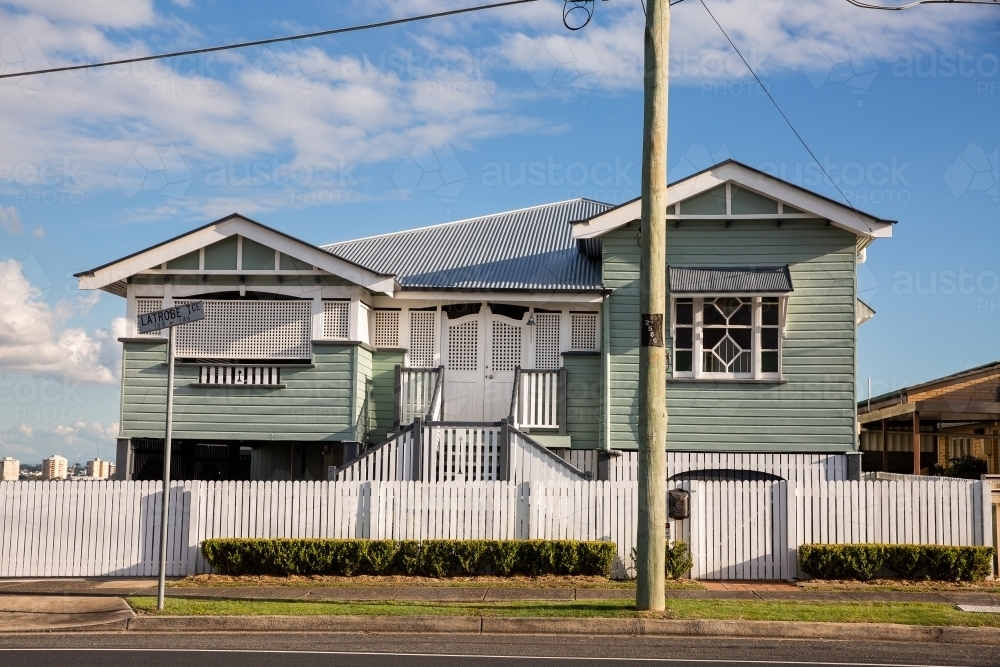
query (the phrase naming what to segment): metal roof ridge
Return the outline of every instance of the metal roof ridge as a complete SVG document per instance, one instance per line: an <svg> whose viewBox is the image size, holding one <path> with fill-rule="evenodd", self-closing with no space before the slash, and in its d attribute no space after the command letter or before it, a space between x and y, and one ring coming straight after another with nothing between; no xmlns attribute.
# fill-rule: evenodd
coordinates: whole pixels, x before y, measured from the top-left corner
<svg viewBox="0 0 1000 667"><path fill-rule="evenodd" d="M585 201L600 205L612 207L615 205L583 197L569 199L489 214L471 217L463 219L390 232L362 237L354 238L317 246L328 252L330 247L385 237L434 229L502 216L575 202Z"/></svg>

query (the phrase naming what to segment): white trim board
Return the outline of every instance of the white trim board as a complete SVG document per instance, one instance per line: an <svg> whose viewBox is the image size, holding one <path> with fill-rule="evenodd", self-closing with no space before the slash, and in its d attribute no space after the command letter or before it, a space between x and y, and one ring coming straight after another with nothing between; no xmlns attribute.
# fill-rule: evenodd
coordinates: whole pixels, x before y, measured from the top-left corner
<svg viewBox="0 0 1000 667"><path fill-rule="evenodd" d="M392 295L397 288L394 276L381 275L337 257L319 248L294 239L239 215L233 215L167 242L83 274L79 275L80 289L100 289L139 273L156 269L168 261L197 250L234 235L245 237L309 264L321 270L376 292Z"/></svg>
<svg viewBox="0 0 1000 667"><path fill-rule="evenodd" d="M804 214L771 214L727 216L687 216L681 215L665 214L665 218L670 220L719 219L763 219L818 218L827 219L835 226L868 239L892 237L892 223L869 216L783 181L734 162L727 162L669 186L666 199L668 207L724 184L735 183L740 187L801 210ZM578 239L595 238L641 218L641 198L635 200L573 225L573 237Z"/></svg>

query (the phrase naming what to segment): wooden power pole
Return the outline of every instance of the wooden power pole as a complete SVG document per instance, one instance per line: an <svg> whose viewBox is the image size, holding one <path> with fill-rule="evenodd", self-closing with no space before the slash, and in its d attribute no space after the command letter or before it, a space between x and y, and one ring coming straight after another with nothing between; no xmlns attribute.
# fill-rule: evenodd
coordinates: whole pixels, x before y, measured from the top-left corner
<svg viewBox="0 0 1000 667"><path fill-rule="evenodd" d="M666 366L665 336L666 257L667 133L670 0L647 0L644 39L644 111L641 189L640 266L640 307L638 489L637 571L636 605L639 610L664 610L666 501L665 494L666 448Z"/></svg>

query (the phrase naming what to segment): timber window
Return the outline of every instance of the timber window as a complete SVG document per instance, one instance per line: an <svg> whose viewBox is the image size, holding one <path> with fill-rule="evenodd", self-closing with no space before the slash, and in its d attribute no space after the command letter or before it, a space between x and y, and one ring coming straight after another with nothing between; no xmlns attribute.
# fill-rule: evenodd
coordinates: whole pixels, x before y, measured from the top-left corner
<svg viewBox="0 0 1000 667"><path fill-rule="evenodd" d="M571 324L570 347L571 351L596 351L598 348L598 313L571 313Z"/></svg>
<svg viewBox="0 0 1000 667"><path fill-rule="evenodd" d="M419 368L428 368L434 366L435 354L435 335L437 327L437 313L432 310L409 310L410 324L409 366Z"/></svg>
<svg viewBox="0 0 1000 667"><path fill-rule="evenodd" d="M534 368L541 370L559 369L561 360L561 315L557 313L535 313L535 353Z"/></svg>
<svg viewBox="0 0 1000 667"><path fill-rule="evenodd" d="M673 378L737 379L780 379L782 298L727 295L684 298L674 298L673 303L672 332L673 346Z"/></svg>
<svg viewBox="0 0 1000 667"><path fill-rule="evenodd" d="M399 326L400 310L375 310L373 314L373 330L372 343L374 347L382 347L395 348L399 347Z"/></svg>
<svg viewBox="0 0 1000 667"><path fill-rule="evenodd" d="M346 340L349 336L349 316L350 302L346 300L329 300L323 302L324 313L323 326L323 333L325 338L330 339L341 339Z"/></svg>

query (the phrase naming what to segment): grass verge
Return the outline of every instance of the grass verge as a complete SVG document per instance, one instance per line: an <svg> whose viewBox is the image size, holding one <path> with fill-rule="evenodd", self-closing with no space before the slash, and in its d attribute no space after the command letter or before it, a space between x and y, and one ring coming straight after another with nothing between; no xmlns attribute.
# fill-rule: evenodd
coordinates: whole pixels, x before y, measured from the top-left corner
<svg viewBox="0 0 1000 667"><path fill-rule="evenodd" d="M355 615L424 616L584 617L650 617L647 613L639 614L630 600L606 600L558 602L524 601L505 603L335 602L301 602L214 600L167 597L165 615ZM711 600L667 600L667 610L657 617L677 619L705 619L890 623L913 625L1000 626L1000 615L962 612L947 604L911 603L826 603ZM156 614L154 597L131 597L127 601L137 612Z"/></svg>
<svg viewBox="0 0 1000 667"><path fill-rule="evenodd" d="M385 576L359 575L349 577L335 576L234 576L214 574L204 574L184 578L167 584L172 587L391 587L429 587L506 588L582 588L605 589L635 589L635 582L628 580L611 580L605 577L589 576L565 576L547 575L535 577L523 576L500 577L488 576L437 578L416 576L389 575ZM669 590L702 590L706 588L701 583L686 579L666 581L665 588Z"/></svg>

